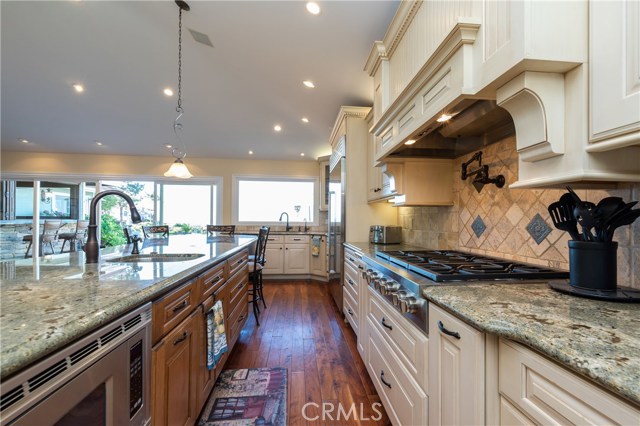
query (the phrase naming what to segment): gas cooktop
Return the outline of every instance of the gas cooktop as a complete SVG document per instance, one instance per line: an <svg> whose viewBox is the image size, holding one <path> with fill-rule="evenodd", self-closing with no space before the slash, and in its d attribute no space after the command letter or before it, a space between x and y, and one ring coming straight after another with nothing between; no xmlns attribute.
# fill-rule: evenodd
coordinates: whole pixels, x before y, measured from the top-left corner
<svg viewBox="0 0 640 426"><path fill-rule="evenodd" d="M554 279L569 278L568 272L547 268L540 266L450 250L408 250L404 251L378 251L377 256L437 282L457 281L515 279Z"/></svg>

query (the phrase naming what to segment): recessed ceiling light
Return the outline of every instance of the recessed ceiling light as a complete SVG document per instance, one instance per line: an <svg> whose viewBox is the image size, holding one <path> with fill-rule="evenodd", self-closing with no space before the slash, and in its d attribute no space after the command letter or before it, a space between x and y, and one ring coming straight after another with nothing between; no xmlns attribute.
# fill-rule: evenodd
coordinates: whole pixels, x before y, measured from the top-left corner
<svg viewBox="0 0 640 426"><path fill-rule="evenodd" d="M413 139L410 139L408 140L403 144L408 145L412 145L417 141Z"/></svg>
<svg viewBox="0 0 640 426"><path fill-rule="evenodd" d="M94 141L97 146L103 146L103 143L97 140L95 141Z"/></svg>
<svg viewBox="0 0 640 426"><path fill-rule="evenodd" d="M83 85L79 84L74 84L73 87L76 92L80 93L84 92L84 88Z"/></svg>
<svg viewBox="0 0 640 426"><path fill-rule="evenodd" d="M23 138L19 138L18 141L22 143L27 144L29 143L29 141Z"/></svg>
<svg viewBox="0 0 640 426"><path fill-rule="evenodd" d="M315 88L315 84L311 81L310 80L306 80L304 81L303 82L303 83L306 87L311 88Z"/></svg>
<svg viewBox="0 0 640 426"><path fill-rule="evenodd" d="M304 153L300 153L300 156L304 157L306 155Z"/></svg>
<svg viewBox="0 0 640 426"><path fill-rule="evenodd" d="M165 88L163 91L163 93L167 96L173 96L173 94L174 94L172 89L170 88Z"/></svg>
<svg viewBox="0 0 640 426"><path fill-rule="evenodd" d="M319 5L315 2L307 2L306 4L306 8L310 14L316 15L320 13L320 9Z"/></svg>
<svg viewBox="0 0 640 426"><path fill-rule="evenodd" d="M275 124L274 129L276 132L280 132L282 129L283 128L279 125L276 125Z"/></svg>
<svg viewBox="0 0 640 426"><path fill-rule="evenodd" d="M173 145L169 144L165 144L164 147L168 149L174 148L173 147Z"/></svg>
<svg viewBox="0 0 640 426"><path fill-rule="evenodd" d="M305 123L309 123L309 119L305 117L304 117L300 120Z"/></svg>
<svg viewBox="0 0 640 426"><path fill-rule="evenodd" d="M449 115L445 113L444 113L435 121L440 122L445 122L452 118L452 115Z"/></svg>
<svg viewBox="0 0 640 426"><path fill-rule="evenodd" d="M249 155L253 155L255 153L251 150L249 150L248 153Z"/></svg>

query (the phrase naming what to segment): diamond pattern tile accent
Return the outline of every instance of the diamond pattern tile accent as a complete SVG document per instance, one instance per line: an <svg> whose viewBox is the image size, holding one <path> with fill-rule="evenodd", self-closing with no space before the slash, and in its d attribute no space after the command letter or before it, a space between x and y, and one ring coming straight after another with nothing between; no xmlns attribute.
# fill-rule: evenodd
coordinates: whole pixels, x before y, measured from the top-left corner
<svg viewBox="0 0 640 426"><path fill-rule="evenodd" d="M536 214L526 227L527 230L536 243L540 245L549 234L552 230L552 229L539 214Z"/></svg>
<svg viewBox="0 0 640 426"><path fill-rule="evenodd" d="M471 227L475 234L478 238L483 234L486 229L486 226L484 222L480 216L477 216L475 220L473 222L471 226Z"/></svg>

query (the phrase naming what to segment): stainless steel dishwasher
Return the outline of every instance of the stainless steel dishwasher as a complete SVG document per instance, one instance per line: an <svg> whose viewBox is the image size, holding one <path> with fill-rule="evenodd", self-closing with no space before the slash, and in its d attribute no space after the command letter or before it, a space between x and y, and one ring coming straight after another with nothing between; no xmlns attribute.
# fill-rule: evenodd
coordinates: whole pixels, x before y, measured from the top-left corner
<svg viewBox="0 0 640 426"><path fill-rule="evenodd" d="M123 425L142 426L150 424L151 338L151 303L135 310L48 357L4 382L2 387L0 421L1 425Z"/></svg>

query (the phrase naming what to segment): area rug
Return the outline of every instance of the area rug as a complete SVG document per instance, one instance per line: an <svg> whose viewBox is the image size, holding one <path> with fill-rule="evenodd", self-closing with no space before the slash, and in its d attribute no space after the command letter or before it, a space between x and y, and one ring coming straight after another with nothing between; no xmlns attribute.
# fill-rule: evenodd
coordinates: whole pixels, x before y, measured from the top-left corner
<svg viewBox="0 0 640 426"><path fill-rule="evenodd" d="M260 369L249 369L223 370L217 381L212 394L206 404L201 417L198 422L198 426L237 426L260 425L287 426L287 368L262 368Z"/></svg>

